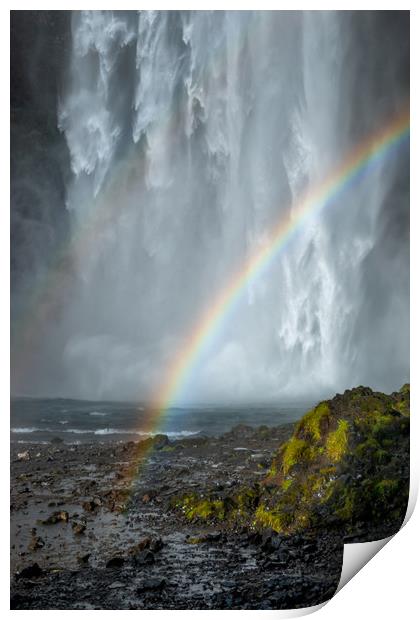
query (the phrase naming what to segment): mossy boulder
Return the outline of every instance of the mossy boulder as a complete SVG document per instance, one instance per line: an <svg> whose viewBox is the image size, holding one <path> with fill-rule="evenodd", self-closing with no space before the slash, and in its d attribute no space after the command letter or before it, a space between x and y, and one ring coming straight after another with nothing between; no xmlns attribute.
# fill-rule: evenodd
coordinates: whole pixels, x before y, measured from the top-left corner
<svg viewBox="0 0 420 620"><path fill-rule="evenodd" d="M276 452L265 480L250 487L243 486L236 493L225 496L220 493L190 493L174 499L172 506L182 513L187 520L228 526L244 526L255 529L270 529L283 534L290 534L305 530L329 527L340 530L344 536L370 539L381 538L396 532L403 521L408 501L409 479L409 437L410 387L407 383L400 391L387 395L362 387L355 388L320 403L297 422L292 435Z"/></svg>
<svg viewBox="0 0 420 620"><path fill-rule="evenodd" d="M223 523L226 525L248 525L253 514L260 500L261 487L257 484L252 486L242 488L235 494L225 496L215 493L203 494L193 493L189 493L176 497L172 501L172 507L181 512L189 522Z"/></svg>
<svg viewBox="0 0 420 620"><path fill-rule="evenodd" d="M409 427L410 389L407 383L399 392L387 395L362 387L352 389L319 404L297 423L292 437L280 447L273 461L258 508L255 513L255 525L264 527L268 526L279 532L290 533L305 528L329 525L339 527L350 537L356 531L396 531L404 519L408 499L409 477Z"/></svg>

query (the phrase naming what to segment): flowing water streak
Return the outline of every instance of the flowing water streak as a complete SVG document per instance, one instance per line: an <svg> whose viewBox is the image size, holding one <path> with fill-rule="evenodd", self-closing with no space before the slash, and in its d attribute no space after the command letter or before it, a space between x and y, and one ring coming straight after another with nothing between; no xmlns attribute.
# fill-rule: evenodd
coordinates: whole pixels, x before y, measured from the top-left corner
<svg viewBox="0 0 420 620"><path fill-rule="evenodd" d="M159 401L155 394L169 395L167 372L185 350L184 337L220 296L230 278L269 245L279 222L298 218L301 195L331 173L337 162L373 128L381 128L405 100L394 81L399 53L395 46L388 51L376 38L383 32L374 19L332 12L172 12L87 12L73 13L70 64L62 69L66 85L59 103L59 125L67 141L73 173L66 189L72 226L71 240L50 262L51 268L28 300L18 330L21 343L18 360L33 383L48 376L47 356L51 340L62 342L52 360L54 377L61 372L62 382L54 391L74 396ZM393 192L402 180L400 160L383 157L341 198L342 208L319 211L293 238L281 260L272 263L268 274L248 279L234 321L221 321L217 337L210 338L184 387L175 393L179 403L225 401L235 395L239 402L336 391L362 380L380 389L391 388L406 374L404 269L406 265L399 240L385 273L375 276L388 247L381 236L389 218L387 204L395 203L394 211L404 212L405 200ZM69 283L60 265L71 263L75 278ZM381 321L377 321L374 299L381 299ZM397 319L403 334L388 329ZM35 365L30 350L38 351Z"/></svg>

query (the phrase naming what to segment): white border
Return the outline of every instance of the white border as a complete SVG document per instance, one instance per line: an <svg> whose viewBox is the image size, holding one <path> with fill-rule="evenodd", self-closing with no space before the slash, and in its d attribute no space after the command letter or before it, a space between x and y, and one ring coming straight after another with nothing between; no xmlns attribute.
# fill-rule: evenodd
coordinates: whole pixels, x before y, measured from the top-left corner
<svg viewBox="0 0 420 620"><path fill-rule="evenodd" d="M417 610L417 577L418 569L417 554L413 553L420 529L420 517L418 509L410 521L391 541L384 551L351 580L351 584L336 595L319 613L318 618L353 619L356 613L368 618L371 614L382 619L394 618L397 613L401 618L415 617ZM418 321L419 279L416 268L420 263L417 235L419 228L419 192L418 188L419 166L417 143L417 122L416 113L420 109L418 91L418 41L419 35L417 13L411 9L411 144L411 204L418 207L411 209L411 382L411 407L413 414L411 418L411 486L409 516L413 509L418 490L420 458L418 424L419 399L417 394L418 360L416 346L420 342ZM9 262L10 251L9 238L10 223L9 206L10 187L9 146L9 97L7 92L0 98L1 108L0 120L2 129L1 170L3 197L1 212L1 255L0 268L3 297L0 307L1 317L0 323L2 350L0 379L1 383L2 440L3 444L2 489L7 489L9 485L9 387L10 383L9 366L10 323L9 318L9 295L10 285ZM414 4L406 2L392 3L387 1L377 2L325 2L318 4L314 2L222 2L215 0L211 3L191 3L159 2L155 4L124 2L124 9L214 9L247 10L251 9L348 10L410 10ZM15 1L1 11L0 61L2 72L1 84L9 86L9 10L29 10L70 9L87 8L82 3L70 4L58 1L35 6L28 2ZM74 613L94 614L94 611L49 611L9 612L9 566L8 553L4 553L1 578L2 609L9 613L51 614ZM295 617L304 610L294 612L264 611L218 611L217 614L240 614L248 618L262 615L280 617ZM182 610L181 611L142 611L142 617L177 615L181 618L186 612ZM0 515L2 532L9 532L9 515L6 506ZM115 9L115 4L106 2L89 2L89 9ZM191 610L195 617L203 618L214 612ZM124 609L101 613L124 614ZM351 545L353 553L358 545ZM323 606L317 606L313 611Z"/></svg>

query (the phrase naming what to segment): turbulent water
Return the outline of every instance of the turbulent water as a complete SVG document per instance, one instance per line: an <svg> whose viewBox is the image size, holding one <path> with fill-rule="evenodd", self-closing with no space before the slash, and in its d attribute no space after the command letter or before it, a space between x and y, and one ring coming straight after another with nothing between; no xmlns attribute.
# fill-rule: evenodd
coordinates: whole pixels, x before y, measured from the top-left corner
<svg viewBox="0 0 420 620"><path fill-rule="evenodd" d="M190 331L228 281L267 239L275 223L292 211L302 192L328 174L354 144L381 127L406 104L408 93L408 18L406 13L266 12L92 12L69 13L62 29L64 50L52 72L56 88L54 106L46 102L48 123L55 122L54 137L40 150L55 147L62 157L61 176L60 192L49 190L47 165L38 175L36 152L24 168L12 167L12 186L28 190L11 196L16 222L11 241L16 253L13 281L12 385L15 393L147 400L159 389L169 365L182 349ZM381 164L298 231L263 276L249 287L194 369L180 399L184 402L248 402L325 395L362 383L392 391L408 379L408 149ZM58 26L37 20L35 31L47 59ZM16 118L20 132L35 124L30 113ZM27 193L42 197L35 219ZM30 35L17 23L19 50ZM44 216L48 206L55 218ZM26 72L24 58L19 71Z"/></svg>
<svg viewBox="0 0 420 620"><path fill-rule="evenodd" d="M161 422L158 428L153 428L149 433L139 429L144 428L144 421L148 419L147 408L136 403L100 401L87 401L68 399L47 399L13 398L11 404L11 419L10 438L13 443L51 443L60 439L65 443L75 444L97 442L139 440L158 432L166 434L170 440L205 435L214 437L229 431L238 424L245 424L254 427L264 425L275 426L295 421L306 412L312 403L302 403L285 406L221 407L185 407L171 408Z"/></svg>

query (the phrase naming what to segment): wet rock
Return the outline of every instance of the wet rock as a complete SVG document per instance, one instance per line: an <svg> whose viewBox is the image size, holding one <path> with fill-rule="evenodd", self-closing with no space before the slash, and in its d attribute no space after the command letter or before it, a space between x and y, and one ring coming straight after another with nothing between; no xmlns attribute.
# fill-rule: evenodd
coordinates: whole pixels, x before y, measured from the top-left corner
<svg viewBox="0 0 420 620"><path fill-rule="evenodd" d="M63 443L63 439L59 437L56 436L52 438L50 442L52 444L59 444Z"/></svg>
<svg viewBox="0 0 420 620"><path fill-rule="evenodd" d="M33 536L28 546L28 550L31 551L35 551L44 547L45 545L45 541L39 536Z"/></svg>
<svg viewBox="0 0 420 620"><path fill-rule="evenodd" d="M47 519L40 521L44 525L50 525L55 524L59 522L63 522L67 523L69 520L69 515L67 511L56 511L50 515Z"/></svg>
<svg viewBox="0 0 420 620"><path fill-rule="evenodd" d="M155 562L155 558L154 553L147 549L135 554L134 557L134 562L136 566L149 565L153 564Z"/></svg>
<svg viewBox="0 0 420 620"><path fill-rule="evenodd" d="M123 583L119 581L116 581L112 583L107 587L112 590L113 589L118 589L126 587L126 584Z"/></svg>
<svg viewBox="0 0 420 620"><path fill-rule="evenodd" d="M119 512L123 511L125 507L125 503L129 495L129 491L126 489L121 489L115 488L109 490L104 493L103 497L105 497L105 503L111 511L115 512Z"/></svg>
<svg viewBox="0 0 420 620"><path fill-rule="evenodd" d="M99 506L101 506L101 500L98 498L94 498L94 499L83 502L82 505L83 509L88 512L93 512L98 509Z"/></svg>
<svg viewBox="0 0 420 620"><path fill-rule="evenodd" d="M161 550L164 546L163 542L161 538L154 538L147 536L142 539L132 548L131 553L132 555L136 555L141 552L147 549L155 553Z"/></svg>
<svg viewBox="0 0 420 620"><path fill-rule="evenodd" d="M150 440L155 450L160 450L169 445L170 443L168 436L163 434L158 434L152 438Z"/></svg>
<svg viewBox="0 0 420 620"><path fill-rule="evenodd" d="M253 545L257 545L261 544L262 538L262 537L260 532L248 532L246 529L242 534L242 539L247 541L251 544Z"/></svg>
<svg viewBox="0 0 420 620"><path fill-rule="evenodd" d="M262 453L254 453L249 456L250 461L266 461L266 456Z"/></svg>
<svg viewBox="0 0 420 620"><path fill-rule="evenodd" d="M196 536L187 536L186 539L187 544L193 544L210 543L219 542L222 536L221 532L205 532L207 533L200 534Z"/></svg>
<svg viewBox="0 0 420 620"><path fill-rule="evenodd" d="M157 491L153 490L148 490L142 497L142 502L144 503L148 503L158 496L156 495L158 495Z"/></svg>
<svg viewBox="0 0 420 620"><path fill-rule="evenodd" d="M95 509L95 505L89 500L90 501L86 501L82 502L82 507L85 511L89 512L93 512Z"/></svg>
<svg viewBox="0 0 420 620"><path fill-rule="evenodd" d="M108 560L106 564L106 568L117 568L122 567L125 561L123 557L120 556L116 556Z"/></svg>
<svg viewBox="0 0 420 620"><path fill-rule="evenodd" d="M38 563L35 563L31 565L26 567L20 571L20 572L15 575L16 580L23 579L30 579L40 577L43 573L44 572L40 566L39 567Z"/></svg>
<svg viewBox="0 0 420 620"><path fill-rule="evenodd" d="M161 538L153 538L150 543L149 548L153 553L159 552L163 547L164 546L163 542Z"/></svg>
<svg viewBox="0 0 420 620"><path fill-rule="evenodd" d="M88 564L91 554L90 553L86 553L86 554L77 556L77 559L80 564Z"/></svg>
<svg viewBox="0 0 420 620"><path fill-rule="evenodd" d="M165 578L151 578L143 581L137 588L137 594L141 594L147 591L161 591L167 586L167 582Z"/></svg>
<svg viewBox="0 0 420 620"><path fill-rule="evenodd" d="M21 593L16 593L11 596L10 603L10 609L13 610L22 609L32 600L28 597L20 594Z"/></svg>
<svg viewBox="0 0 420 620"><path fill-rule="evenodd" d="M73 521L72 524L72 529L75 535L80 535L84 533L86 529L86 522L82 521Z"/></svg>
<svg viewBox="0 0 420 620"><path fill-rule="evenodd" d="M144 550L144 549L148 549L150 545L152 539L149 537L144 537L138 542L132 550L132 553L136 554L137 553Z"/></svg>
<svg viewBox="0 0 420 620"><path fill-rule="evenodd" d="M283 551L271 554L269 557L263 559L263 565L265 569L272 569L283 568L287 566L289 558L288 554Z"/></svg>
<svg viewBox="0 0 420 620"><path fill-rule="evenodd" d="M205 542L204 538L199 536L191 536L187 535L185 543L192 545L200 544L204 542Z"/></svg>
<svg viewBox="0 0 420 620"><path fill-rule="evenodd" d="M254 430L251 426L243 424L239 424L232 428L232 429L229 434L233 435L237 438L243 438L248 437L253 435L254 431Z"/></svg>

